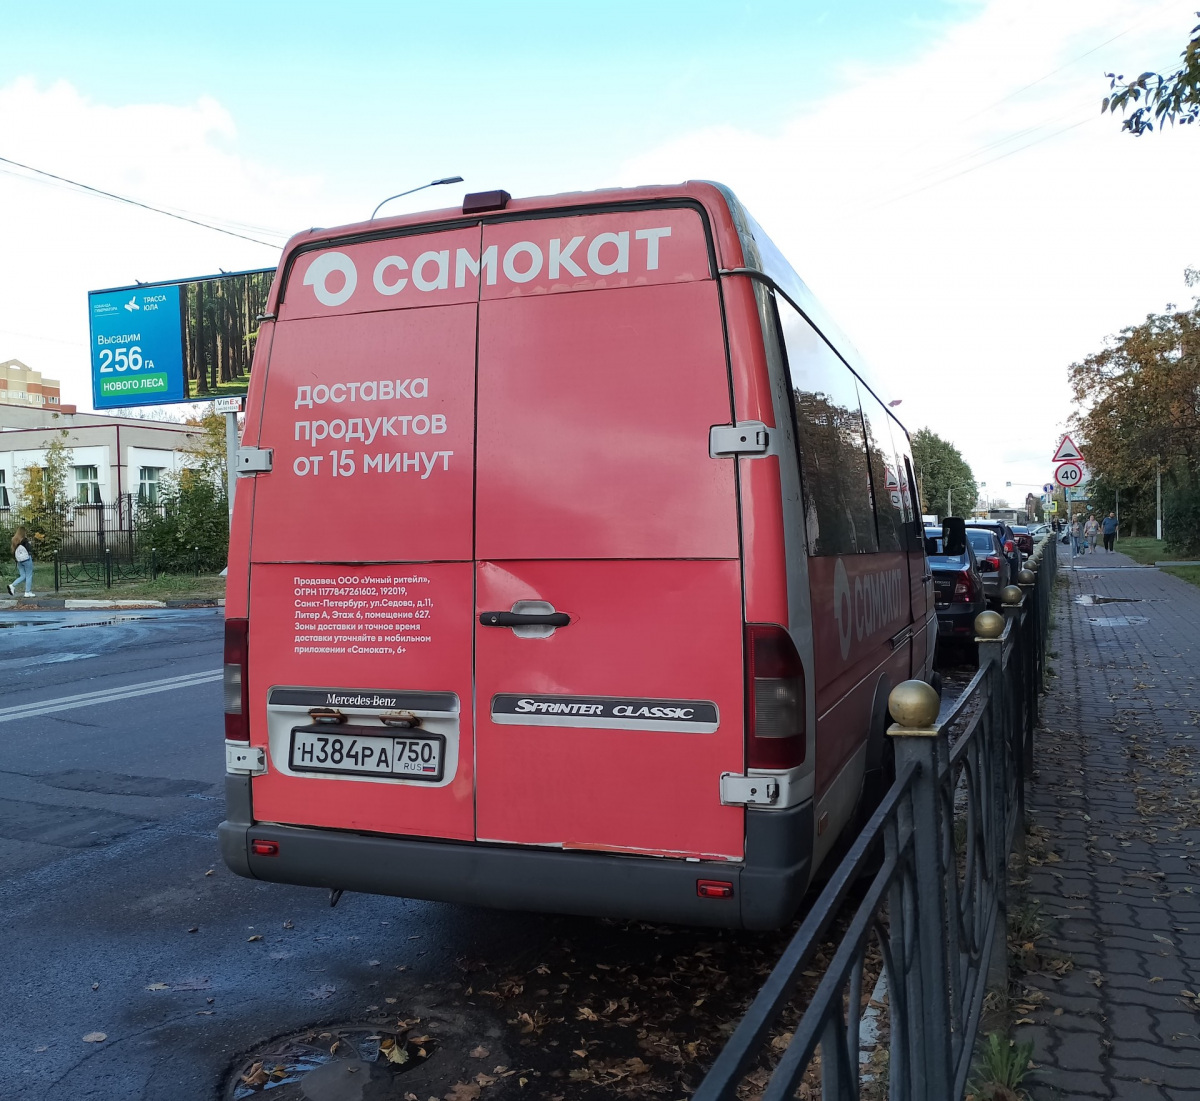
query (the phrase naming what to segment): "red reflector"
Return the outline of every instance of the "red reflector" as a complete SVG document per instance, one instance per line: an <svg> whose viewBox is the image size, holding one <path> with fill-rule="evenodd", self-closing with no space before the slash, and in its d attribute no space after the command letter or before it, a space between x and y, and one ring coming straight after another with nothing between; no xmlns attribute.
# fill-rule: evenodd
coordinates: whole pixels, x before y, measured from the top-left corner
<svg viewBox="0 0 1200 1101"><path fill-rule="evenodd" d="M279 844L275 841L263 839L255 839L251 841L251 850L254 854L264 856L277 856L279 853Z"/></svg>
<svg viewBox="0 0 1200 1101"><path fill-rule="evenodd" d="M734 897L733 882L709 880L697 880L697 893L699 897L706 898L726 899Z"/></svg>

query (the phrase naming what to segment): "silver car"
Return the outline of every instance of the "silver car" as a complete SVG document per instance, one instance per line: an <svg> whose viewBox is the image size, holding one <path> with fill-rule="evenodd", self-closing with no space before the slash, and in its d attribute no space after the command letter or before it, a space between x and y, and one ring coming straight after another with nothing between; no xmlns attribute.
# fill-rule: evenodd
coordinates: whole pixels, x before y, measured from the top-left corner
<svg viewBox="0 0 1200 1101"><path fill-rule="evenodd" d="M1001 604L1000 591L1009 584L1011 579L1011 566L1001 547L998 537L989 529L968 527L966 531L967 537L978 561L980 573L983 579L985 595L989 606L997 607Z"/></svg>

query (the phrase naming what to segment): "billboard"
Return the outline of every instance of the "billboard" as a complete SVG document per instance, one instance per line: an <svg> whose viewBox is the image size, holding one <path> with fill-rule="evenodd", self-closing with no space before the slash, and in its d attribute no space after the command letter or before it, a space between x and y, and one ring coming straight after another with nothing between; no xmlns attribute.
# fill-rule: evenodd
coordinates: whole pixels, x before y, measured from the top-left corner
<svg viewBox="0 0 1200 1101"><path fill-rule="evenodd" d="M246 394L258 326L257 317L264 312L275 269L271 268L181 281L147 284L89 292L89 310L93 405L97 409L203 401Z"/></svg>

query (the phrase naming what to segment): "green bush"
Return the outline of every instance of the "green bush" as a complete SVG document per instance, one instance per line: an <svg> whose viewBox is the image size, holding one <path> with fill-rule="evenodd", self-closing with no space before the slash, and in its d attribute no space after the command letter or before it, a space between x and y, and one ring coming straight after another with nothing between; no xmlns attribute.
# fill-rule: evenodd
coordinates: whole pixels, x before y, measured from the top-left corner
<svg viewBox="0 0 1200 1101"><path fill-rule="evenodd" d="M1163 505L1164 533L1168 549L1173 553L1189 556L1200 554L1200 484L1194 479L1185 475L1172 480L1173 484L1165 488Z"/></svg>
<svg viewBox="0 0 1200 1101"><path fill-rule="evenodd" d="M225 567L228 551L228 520L227 499L224 486L200 473L185 470L176 478L166 478L160 488L162 508L141 507L139 544L145 549L154 548L158 570L165 572L212 571Z"/></svg>

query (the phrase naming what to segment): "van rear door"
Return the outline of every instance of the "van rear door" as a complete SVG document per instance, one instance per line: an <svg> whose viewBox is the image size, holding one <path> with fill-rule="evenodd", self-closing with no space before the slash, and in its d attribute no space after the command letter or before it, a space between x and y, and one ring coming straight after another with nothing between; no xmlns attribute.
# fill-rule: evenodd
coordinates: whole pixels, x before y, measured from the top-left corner
<svg viewBox="0 0 1200 1101"><path fill-rule="evenodd" d="M505 278L480 288L476 485L476 829L479 840L654 854L739 858L743 852L743 810L719 804L719 775L743 769L742 597L734 461L709 456L709 427L731 422L731 399L719 297L700 215L690 207L508 222L483 227L483 254L502 258Z"/></svg>
<svg viewBox="0 0 1200 1101"><path fill-rule="evenodd" d="M296 257L278 313L264 393L259 447L272 449L271 473L257 479L251 541L249 700L252 744L268 747L268 770L252 781L255 818L278 823L469 840L474 838L474 753L472 725L474 395L477 287L471 280L452 280L451 264L459 249L477 257L481 230L476 227L319 248Z"/></svg>

